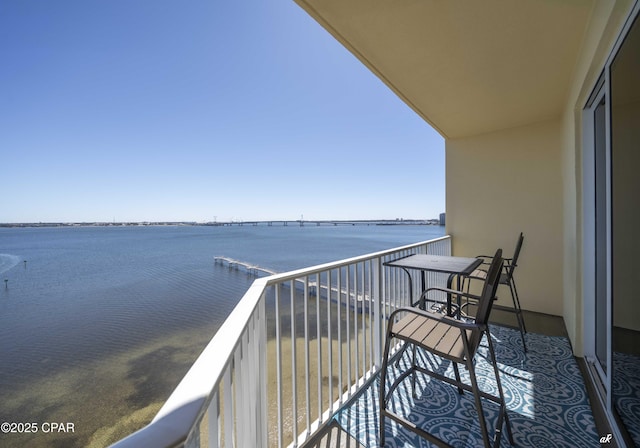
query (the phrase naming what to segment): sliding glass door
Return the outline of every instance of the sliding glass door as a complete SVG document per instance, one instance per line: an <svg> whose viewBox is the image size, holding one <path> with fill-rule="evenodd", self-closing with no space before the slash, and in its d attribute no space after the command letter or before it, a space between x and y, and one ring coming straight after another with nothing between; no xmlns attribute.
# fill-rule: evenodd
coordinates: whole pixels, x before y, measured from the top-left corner
<svg viewBox="0 0 640 448"><path fill-rule="evenodd" d="M640 446L640 20L629 22L596 87L584 111L585 137L584 192L585 224L585 335L587 360L597 381L602 400L620 446Z"/></svg>
<svg viewBox="0 0 640 448"><path fill-rule="evenodd" d="M640 151L640 20L636 19L611 64L610 73L611 181L611 223L612 227L611 254L611 332L612 384L611 394L612 408L634 445L640 447Z"/></svg>

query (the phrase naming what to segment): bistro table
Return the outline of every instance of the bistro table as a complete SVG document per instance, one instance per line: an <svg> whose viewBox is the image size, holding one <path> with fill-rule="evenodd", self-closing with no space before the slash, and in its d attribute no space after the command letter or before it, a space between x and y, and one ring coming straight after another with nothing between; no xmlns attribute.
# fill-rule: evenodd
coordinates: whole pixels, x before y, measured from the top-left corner
<svg viewBox="0 0 640 448"><path fill-rule="evenodd" d="M402 268L406 272L409 277L409 293L413 304L413 288L410 270L419 271L422 275L422 289L426 291L426 280L425 275L427 271L433 272L450 274L447 283L447 288L451 288L451 284L454 277L457 277L457 286L459 291L461 287L461 278L468 276L478 267L482 264L483 260L478 258L473 258L449 256L422 254L413 254L383 263L387 266ZM451 294L447 294L447 314L451 316ZM423 302L419 305L423 308Z"/></svg>

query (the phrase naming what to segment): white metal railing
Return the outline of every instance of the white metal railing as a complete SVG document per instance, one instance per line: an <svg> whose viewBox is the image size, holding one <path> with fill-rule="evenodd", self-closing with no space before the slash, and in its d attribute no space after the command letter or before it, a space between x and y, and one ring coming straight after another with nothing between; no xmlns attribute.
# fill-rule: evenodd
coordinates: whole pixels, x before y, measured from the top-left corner
<svg viewBox="0 0 640 448"><path fill-rule="evenodd" d="M409 277L400 270L383 265L387 261L414 253L451 255L450 236L445 237L317 266L256 279L244 296L149 425L113 445L118 448L133 447L220 447L270 447L299 446L330 420L340 407L363 387L378 369L388 316L396 308L411 303L409 281L415 291L421 291L420 276ZM447 279L441 274L428 273L427 284L443 284Z"/></svg>

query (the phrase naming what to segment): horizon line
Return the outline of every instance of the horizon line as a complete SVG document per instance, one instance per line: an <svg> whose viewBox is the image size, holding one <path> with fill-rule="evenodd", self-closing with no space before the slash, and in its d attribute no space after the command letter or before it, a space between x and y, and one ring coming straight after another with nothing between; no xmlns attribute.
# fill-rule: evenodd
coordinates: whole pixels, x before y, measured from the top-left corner
<svg viewBox="0 0 640 448"><path fill-rule="evenodd" d="M264 219L218 221L170 220L114 221L35 221L13 222L0 222L0 226L4 227L17 226L80 226L84 225L89 226L112 226L135 225L232 225L267 223L424 223L439 222L440 218L383 218L379 219Z"/></svg>

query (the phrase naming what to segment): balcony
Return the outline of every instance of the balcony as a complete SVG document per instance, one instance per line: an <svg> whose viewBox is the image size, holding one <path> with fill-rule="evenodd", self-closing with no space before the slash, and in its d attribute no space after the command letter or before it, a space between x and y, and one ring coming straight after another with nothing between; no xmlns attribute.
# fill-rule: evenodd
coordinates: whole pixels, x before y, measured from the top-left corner
<svg viewBox="0 0 640 448"><path fill-rule="evenodd" d="M339 439L345 441L352 435L364 446L377 446L377 405L378 375L387 319L394 309L409 305L409 288L420 289L417 278L410 278L400 270L384 266L385 261L414 253L450 255L451 237L445 237L318 266L257 279L149 425L115 444L116 448L148 446L245 447L327 446ZM498 360L517 446L555 446L564 439L594 447L599 438L579 368L566 337L529 333L530 353L523 354L518 332L502 326L492 326L492 336L497 342ZM418 383L415 399L409 394L399 397L396 406L409 412L408 418L418 422L433 420L430 413L442 416L442 407L435 411L428 405L435 400L425 398L434 392L441 402L469 399L443 390L437 391L423 378ZM438 430L452 433L454 446L475 446L473 409L466 419L454 414L443 419ZM405 446L421 446L389 420L385 426L389 443ZM445 285L447 275L430 273L427 279L429 285ZM561 318L557 319L555 332L560 335L564 329ZM436 363L441 361L422 356L422 362ZM480 369L484 361L482 350L477 360ZM441 365L443 373L450 367L446 362ZM549 327L539 329L549 334Z"/></svg>

